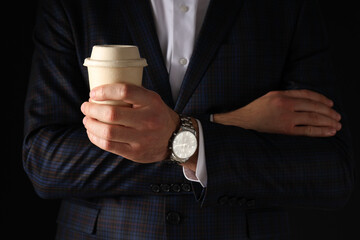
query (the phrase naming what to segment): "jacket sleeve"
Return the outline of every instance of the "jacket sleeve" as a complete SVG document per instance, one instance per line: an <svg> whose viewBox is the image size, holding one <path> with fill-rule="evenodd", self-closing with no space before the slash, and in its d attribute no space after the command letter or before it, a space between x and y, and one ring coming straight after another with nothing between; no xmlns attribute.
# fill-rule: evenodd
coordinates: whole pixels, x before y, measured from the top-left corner
<svg viewBox="0 0 360 240"><path fill-rule="evenodd" d="M283 89L310 89L324 94L335 101L335 107L343 116L342 122L343 128L335 137L327 138L317 138L288 136L271 134L266 134L231 126L226 126L210 122L208 116L198 116L201 120L204 134L208 180L207 188L198 190L197 194L201 199L203 206L227 204L247 204L252 207L267 207L278 206L322 208L331 209L341 207L346 203L352 191L354 182L354 171L351 141L345 115L341 113L340 102L335 93L334 78L328 53L329 48L322 23L319 19L320 14L314 1L304 1L299 13L287 61L283 74Z"/></svg>
<svg viewBox="0 0 360 240"><path fill-rule="evenodd" d="M44 198L87 197L93 197L110 196L122 194L141 194L148 192L150 183L165 182L177 182L183 178L181 168L159 163L143 165L135 163L116 155L109 153L98 148L89 141L85 129L82 124L83 115L80 110L81 104L89 98L89 87L82 71L82 63L77 54L77 48L70 24L67 20L66 12L59 1L47 0L41 3L34 33L35 48L33 56L31 74L25 106L25 134L23 146L23 162L24 168L32 182L37 193Z"/></svg>

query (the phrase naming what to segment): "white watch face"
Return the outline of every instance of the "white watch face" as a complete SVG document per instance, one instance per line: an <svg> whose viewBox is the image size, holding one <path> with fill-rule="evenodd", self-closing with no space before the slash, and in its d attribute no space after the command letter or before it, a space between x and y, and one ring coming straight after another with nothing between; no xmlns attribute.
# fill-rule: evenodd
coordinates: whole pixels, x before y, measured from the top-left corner
<svg viewBox="0 0 360 240"><path fill-rule="evenodd" d="M179 158L185 159L191 157L195 152L197 148L197 141L196 137L192 132L188 131L185 131L178 133L173 141L172 145L173 153Z"/></svg>

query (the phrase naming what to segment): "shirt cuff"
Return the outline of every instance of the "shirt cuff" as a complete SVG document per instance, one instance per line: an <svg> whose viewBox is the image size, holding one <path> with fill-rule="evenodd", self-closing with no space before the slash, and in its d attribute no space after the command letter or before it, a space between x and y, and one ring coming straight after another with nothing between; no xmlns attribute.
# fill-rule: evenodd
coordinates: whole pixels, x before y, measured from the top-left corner
<svg viewBox="0 0 360 240"><path fill-rule="evenodd" d="M200 121L196 120L198 125L199 133L199 142L198 155L198 159L196 168L196 172L193 171L185 167L183 167L183 173L186 179L190 180L188 181L198 182L205 188L207 185L207 171L206 167L205 150L203 135L202 127Z"/></svg>

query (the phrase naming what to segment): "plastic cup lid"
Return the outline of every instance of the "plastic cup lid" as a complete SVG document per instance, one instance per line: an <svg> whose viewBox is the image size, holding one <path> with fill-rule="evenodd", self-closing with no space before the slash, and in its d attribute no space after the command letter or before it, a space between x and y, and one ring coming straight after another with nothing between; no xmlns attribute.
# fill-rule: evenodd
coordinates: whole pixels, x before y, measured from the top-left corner
<svg viewBox="0 0 360 240"><path fill-rule="evenodd" d="M146 59L140 57L138 49L136 46L128 45L95 45L92 50L91 57L85 59L84 66L101 67L144 67L148 65Z"/></svg>

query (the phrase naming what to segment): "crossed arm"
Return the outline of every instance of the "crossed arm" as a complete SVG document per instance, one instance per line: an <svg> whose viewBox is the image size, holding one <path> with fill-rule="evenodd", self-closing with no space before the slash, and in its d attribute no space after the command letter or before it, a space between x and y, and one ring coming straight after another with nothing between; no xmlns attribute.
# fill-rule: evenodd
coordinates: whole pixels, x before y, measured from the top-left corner
<svg viewBox="0 0 360 240"><path fill-rule="evenodd" d="M338 208L346 203L352 188L353 176L349 148L346 144L347 131L339 131L342 127L340 123L341 116L333 109L333 102L321 94L307 90L285 90L268 93L245 106L231 112L214 114L214 124L205 119L201 119L204 136L208 182L205 198L200 197L202 206L214 205L221 194L239 195L256 198L259 206L293 206L331 208ZM85 115L84 124L90 141L101 148L139 163L146 163L162 161L169 155L167 148L169 139L178 124L178 115L166 106L157 94L144 88L121 84L107 85L94 89L91 93L90 102L85 102L81 108ZM91 99L102 101L109 99L120 100L133 104L133 108L125 108L91 103ZM183 165L195 172L197 164L197 156L195 155ZM299 137L290 137L285 135L294 135Z"/></svg>
<svg viewBox="0 0 360 240"><path fill-rule="evenodd" d="M105 150L139 163L149 163L161 161L168 157L168 141L179 123L179 115L169 108L156 93L141 87L123 84L103 85L90 92L90 101L83 104L80 108L85 115L83 122L92 143ZM222 124L235 126L260 132L315 137L332 137L341 129L341 116L332 108L333 102L321 94L307 90L287 90L270 92L245 106L231 112L214 114L214 122ZM133 108L95 104L91 100L121 100L133 105ZM197 157L196 154L184 165L195 172Z"/></svg>

